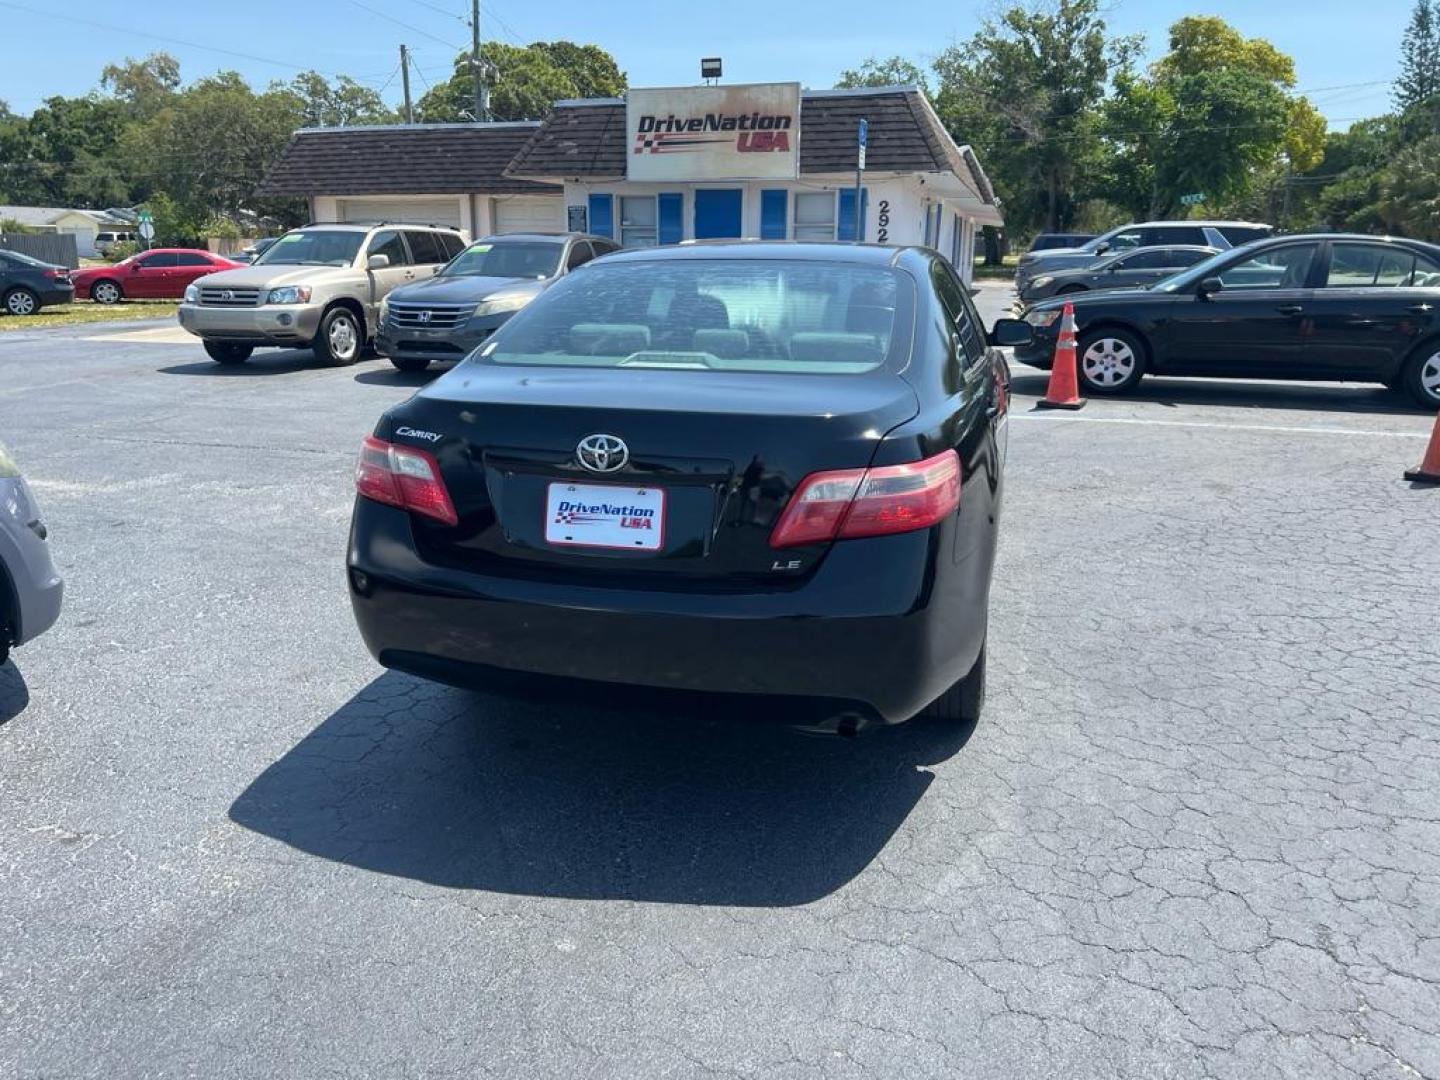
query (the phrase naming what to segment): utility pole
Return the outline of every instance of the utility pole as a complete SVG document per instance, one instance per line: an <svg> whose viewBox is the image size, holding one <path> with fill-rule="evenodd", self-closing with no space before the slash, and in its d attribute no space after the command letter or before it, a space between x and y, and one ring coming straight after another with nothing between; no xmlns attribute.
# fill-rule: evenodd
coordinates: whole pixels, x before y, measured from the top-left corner
<svg viewBox="0 0 1440 1080"><path fill-rule="evenodd" d="M408 47L402 43L399 47L404 103L404 115L406 124L414 124L414 116L411 93L409 70L409 60Z"/></svg>
<svg viewBox="0 0 1440 1080"><path fill-rule="evenodd" d="M478 122L486 122L488 118L484 94L480 47L481 43L480 32L480 0L472 0L472 65L474 104L474 114Z"/></svg>

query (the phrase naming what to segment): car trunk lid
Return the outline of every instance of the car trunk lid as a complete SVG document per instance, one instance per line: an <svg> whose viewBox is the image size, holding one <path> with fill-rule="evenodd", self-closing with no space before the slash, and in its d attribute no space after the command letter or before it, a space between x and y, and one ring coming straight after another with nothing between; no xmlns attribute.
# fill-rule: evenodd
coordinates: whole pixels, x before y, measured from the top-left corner
<svg viewBox="0 0 1440 1080"><path fill-rule="evenodd" d="M919 406L913 389L900 376L880 370L864 375L751 374L657 370L508 368L474 365L459 369L390 413L388 439L434 453L459 517L457 527L415 517L416 541L427 560L464 569L555 576L645 576L736 585L806 573L824 555L825 545L775 552L769 545L770 532L790 495L806 474L823 470L866 467L884 433L914 416ZM597 473L581 465L577 449L582 440L598 434L623 441L629 457L622 469ZM565 514L605 520L566 523Z"/></svg>

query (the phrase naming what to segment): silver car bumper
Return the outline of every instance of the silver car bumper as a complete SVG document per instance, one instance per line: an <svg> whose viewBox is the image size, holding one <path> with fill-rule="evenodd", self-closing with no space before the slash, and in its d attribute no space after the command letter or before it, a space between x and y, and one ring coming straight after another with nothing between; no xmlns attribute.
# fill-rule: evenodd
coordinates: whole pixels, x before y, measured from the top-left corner
<svg viewBox="0 0 1440 1080"><path fill-rule="evenodd" d="M183 328L205 340L259 344L295 345L309 343L317 333L322 311L318 305L243 307L208 307L195 304L182 304L178 310L179 323Z"/></svg>
<svg viewBox="0 0 1440 1080"><path fill-rule="evenodd" d="M63 598L63 582L53 564L36 505L22 478L0 479L0 564L6 580L0 583L0 588L8 586L17 605L13 644L21 644L31 640L48 630L58 620Z"/></svg>

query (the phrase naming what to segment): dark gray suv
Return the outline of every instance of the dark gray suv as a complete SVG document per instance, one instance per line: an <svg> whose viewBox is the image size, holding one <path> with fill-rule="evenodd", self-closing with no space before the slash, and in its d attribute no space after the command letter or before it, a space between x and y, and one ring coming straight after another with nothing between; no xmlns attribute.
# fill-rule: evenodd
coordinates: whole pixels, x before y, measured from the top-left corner
<svg viewBox="0 0 1440 1080"><path fill-rule="evenodd" d="M503 323L562 276L599 256L619 249L611 239L587 234L516 233L488 237L474 242L429 279L394 290L382 305L376 349L402 371L419 372L435 360L459 360L483 342Z"/></svg>

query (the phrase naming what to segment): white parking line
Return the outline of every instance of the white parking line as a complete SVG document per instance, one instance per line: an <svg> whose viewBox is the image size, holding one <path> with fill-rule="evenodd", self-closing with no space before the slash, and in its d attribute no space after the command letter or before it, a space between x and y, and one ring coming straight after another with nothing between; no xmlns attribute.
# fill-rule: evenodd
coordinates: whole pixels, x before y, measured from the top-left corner
<svg viewBox="0 0 1440 1080"><path fill-rule="evenodd" d="M104 333L85 337L80 339L89 342L126 342L160 344L179 344L198 345L200 340L182 328L169 326L139 330Z"/></svg>
<svg viewBox="0 0 1440 1080"><path fill-rule="evenodd" d="M1011 419L1019 421L1036 421L1058 423L1102 423L1128 425L1255 431L1277 433L1314 434L1352 436L1391 437L1423 439L1429 437L1429 432L1392 431L1306 426L1288 426L1112 417L1019 413L1011 411Z"/></svg>

